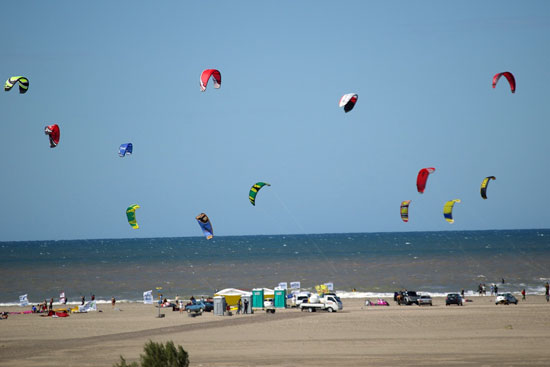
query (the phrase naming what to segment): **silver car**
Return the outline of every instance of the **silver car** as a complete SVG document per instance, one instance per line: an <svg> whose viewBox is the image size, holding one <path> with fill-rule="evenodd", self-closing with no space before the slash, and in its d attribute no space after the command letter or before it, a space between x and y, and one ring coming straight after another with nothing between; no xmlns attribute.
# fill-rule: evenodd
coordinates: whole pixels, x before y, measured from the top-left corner
<svg viewBox="0 0 550 367"><path fill-rule="evenodd" d="M495 303L496 305L500 304L504 304L508 305L511 303L515 304L516 305L518 304L518 300L510 293L498 293L496 299L495 298Z"/></svg>
<svg viewBox="0 0 550 367"><path fill-rule="evenodd" d="M420 295L418 299L417 300L419 306L426 305L428 305L432 306L432 300L431 296L427 295Z"/></svg>

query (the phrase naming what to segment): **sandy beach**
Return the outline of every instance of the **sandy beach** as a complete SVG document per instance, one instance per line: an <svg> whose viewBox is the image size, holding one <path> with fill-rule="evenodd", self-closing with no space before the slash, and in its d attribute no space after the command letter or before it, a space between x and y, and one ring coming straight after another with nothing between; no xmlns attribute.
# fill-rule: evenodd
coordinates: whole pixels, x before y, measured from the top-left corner
<svg viewBox="0 0 550 367"><path fill-rule="evenodd" d="M158 310L152 306L135 303L117 304L116 310L106 304L99 305L100 312L73 314L66 318L41 317L35 314L10 315L8 319L0 321L0 366L112 366L122 354L128 361L137 360L146 341L172 341L190 353L191 366L392 366L403 364L410 366L431 365L489 366L548 365L550 360L550 306L542 296L531 296L517 305L494 305L494 297L476 297L462 307L445 305L443 298L434 298L434 306L397 306L392 300L389 307L365 307L363 299L343 299L344 311L336 313L308 313L293 309L278 310L274 315L259 311L252 315L215 316L211 313L192 318L169 309L162 309L165 318L156 318ZM19 307L10 307L1 311L21 311Z"/></svg>

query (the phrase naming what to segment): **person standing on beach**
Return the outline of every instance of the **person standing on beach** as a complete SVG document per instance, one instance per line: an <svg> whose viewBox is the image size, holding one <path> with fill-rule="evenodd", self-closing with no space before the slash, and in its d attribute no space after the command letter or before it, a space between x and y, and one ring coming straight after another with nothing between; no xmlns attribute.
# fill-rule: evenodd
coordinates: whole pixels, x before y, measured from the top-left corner
<svg viewBox="0 0 550 367"><path fill-rule="evenodd" d="M239 298L238 303L237 314L240 314L242 310L242 303L241 298Z"/></svg>
<svg viewBox="0 0 550 367"><path fill-rule="evenodd" d="M49 307L49 311L52 311L53 309L53 296L50 300Z"/></svg>
<svg viewBox="0 0 550 367"><path fill-rule="evenodd" d="M91 299L93 302L95 300L95 296L96 295L92 294Z"/></svg>
<svg viewBox="0 0 550 367"><path fill-rule="evenodd" d="M112 297L111 303L113 308L115 307L116 301L115 297Z"/></svg>
<svg viewBox="0 0 550 367"><path fill-rule="evenodd" d="M85 296L82 296L81 299L81 305L84 305L85 303Z"/></svg>
<svg viewBox="0 0 550 367"><path fill-rule="evenodd" d="M521 292L522 296L522 300L526 300L526 292L524 288Z"/></svg>
<svg viewBox="0 0 550 367"><path fill-rule="evenodd" d="M495 295L498 294L498 285L495 284Z"/></svg>
<svg viewBox="0 0 550 367"><path fill-rule="evenodd" d="M550 285L547 281L545 284L545 291L546 301L549 302L550 296Z"/></svg>
<svg viewBox="0 0 550 367"><path fill-rule="evenodd" d="M462 287L461 292L461 296L464 300L464 290Z"/></svg>
<svg viewBox="0 0 550 367"><path fill-rule="evenodd" d="M247 299L245 299L244 302L244 307L243 314L247 314L248 312L248 304L249 304Z"/></svg>

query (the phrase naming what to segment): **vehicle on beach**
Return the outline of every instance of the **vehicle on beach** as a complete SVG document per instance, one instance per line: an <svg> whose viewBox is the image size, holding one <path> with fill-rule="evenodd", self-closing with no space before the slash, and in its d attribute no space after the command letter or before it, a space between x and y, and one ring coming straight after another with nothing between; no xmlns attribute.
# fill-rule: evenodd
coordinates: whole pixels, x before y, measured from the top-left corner
<svg viewBox="0 0 550 367"><path fill-rule="evenodd" d="M463 306L463 301L461 295L457 293L451 293L447 294L445 302L446 306L448 306L452 304L455 304L459 306Z"/></svg>
<svg viewBox="0 0 550 367"><path fill-rule="evenodd" d="M205 301L199 301L194 304L192 303L188 304L185 306L185 310L189 313L196 312L194 313L211 312L213 309L213 303Z"/></svg>
<svg viewBox="0 0 550 367"><path fill-rule="evenodd" d="M309 301L308 300L311 295L311 293L307 292L298 292L300 293L295 293L292 295L291 302L291 307L299 307L301 303L305 302Z"/></svg>
<svg viewBox="0 0 550 367"><path fill-rule="evenodd" d="M420 295L418 298L417 302L419 306L426 305L432 306L432 300L431 296L427 295Z"/></svg>
<svg viewBox="0 0 550 367"><path fill-rule="evenodd" d="M399 291L394 293L394 299L399 305L403 304L407 305L418 304L418 297L419 297L416 291Z"/></svg>
<svg viewBox="0 0 550 367"><path fill-rule="evenodd" d="M315 312L319 310L325 310L329 312L336 312L343 309L342 303L339 297L334 294L328 294L321 297L315 294L312 294L307 302L302 302L299 307L301 311Z"/></svg>
<svg viewBox="0 0 550 367"><path fill-rule="evenodd" d="M504 304L508 305L512 303L516 305L518 304L518 301L515 296L508 292L509 293L498 293L495 302L496 305L500 304Z"/></svg>
<svg viewBox="0 0 550 367"><path fill-rule="evenodd" d="M265 308L272 307L274 306L274 302L272 298L268 298L266 299L265 299L263 303L264 307Z"/></svg>

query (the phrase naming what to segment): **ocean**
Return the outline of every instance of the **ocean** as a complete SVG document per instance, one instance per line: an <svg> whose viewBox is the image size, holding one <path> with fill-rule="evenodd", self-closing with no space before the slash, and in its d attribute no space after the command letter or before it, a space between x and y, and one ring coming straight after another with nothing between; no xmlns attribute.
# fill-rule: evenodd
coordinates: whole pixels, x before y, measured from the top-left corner
<svg viewBox="0 0 550 367"><path fill-rule="evenodd" d="M332 282L337 293L343 297L361 297L392 296L394 291L404 289L420 291L436 296L465 289L468 294L474 295L479 283L486 283L488 294L491 282L498 284L499 290L517 292L525 288L528 294L543 294L545 281L550 280L550 230L510 230L333 234L242 236L216 237L207 242L204 237L182 238L120 239L16 242L0 242L0 305L18 304L19 295L27 294L31 304L53 297L57 301L61 290L65 292L70 302L79 302L83 295L88 301L93 293L99 301L110 302L111 297L124 301L141 301L145 291L162 287L161 292L167 297L199 295L212 295L215 291L230 287L244 289L260 287L272 288L283 282L299 281L303 289L311 288L318 284Z"/></svg>

